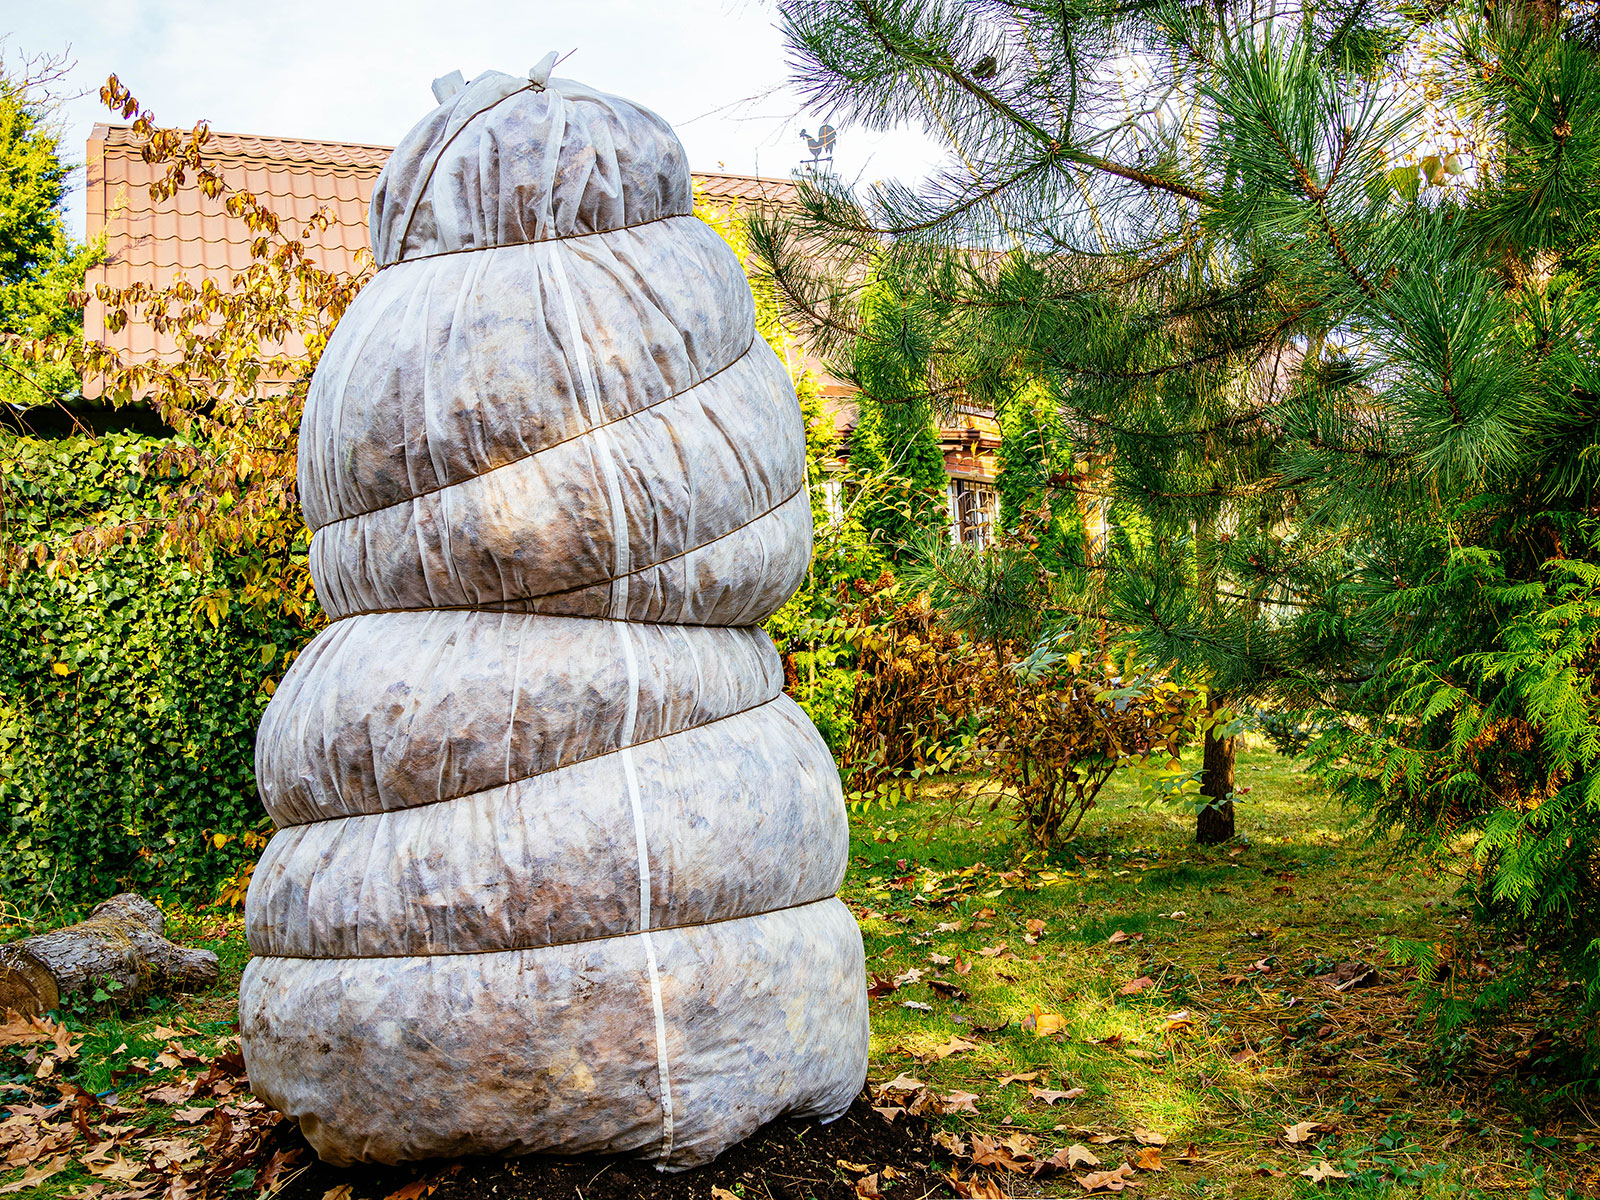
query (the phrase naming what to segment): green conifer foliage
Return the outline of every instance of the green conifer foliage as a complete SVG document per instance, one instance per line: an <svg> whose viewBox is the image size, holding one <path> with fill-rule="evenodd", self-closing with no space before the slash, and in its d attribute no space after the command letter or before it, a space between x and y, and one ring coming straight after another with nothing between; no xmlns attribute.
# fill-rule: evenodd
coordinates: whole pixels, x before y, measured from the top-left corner
<svg viewBox="0 0 1600 1200"><path fill-rule="evenodd" d="M861 474L895 481L894 486L878 488L868 500L861 520L884 555L897 563L919 532L948 526L947 477L927 381L929 349L916 322L911 320L904 299L888 281L868 285L861 298L860 322L867 335L854 344L853 380L858 386L858 414L848 447L853 467Z"/></svg>
<svg viewBox="0 0 1600 1200"><path fill-rule="evenodd" d="M1588 1005L1600 1007L1600 711L1590 683L1600 662L1589 626L1593 571L1600 567L1600 368L1593 248L1600 233L1600 29L1592 4L1336 3L1306 7L1088 0L1059 6L920 0L789 0L781 6L799 82L811 106L874 129L909 124L945 141L949 166L916 185L882 184L859 194L829 178L805 185L800 214L757 233L785 306L839 346L880 335L849 318L860 284L843 265L870 252L941 379L1001 408L1030 380L1046 388L1081 454L1104 463L1116 515L1100 588L1079 589L1105 626L1228 704L1275 704L1314 714L1317 762L1347 796L1417 850L1473 865L1483 914L1515 926L1531 947L1481 998L1512 998L1564 971L1584 981Z"/></svg>
<svg viewBox="0 0 1600 1200"><path fill-rule="evenodd" d="M69 167L63 162L49 100L23 80L0 71L0 403L25 409L69 399L80 388L77 376L63 364L24 364L2 343L7 337L81 337L81 311L70 302L72 294L83 287L85 271L95 256L94 248L76 245L67 234L63 209Z"/></svg>
<svg viewBox="0 0 1600 1200"><path fill-rule="evenodd" d="M1026 529L1038 541L1034 551L1046 569L1057 571L1080 569L1085 565L1083 522L1071 495L1060 486L1063 475L1070 479L1078 474L1071 439L1048 392L1035 384L1000 410L1001 445L997 454L996 488L999 499L999 521L1004 530Z"/></svg>

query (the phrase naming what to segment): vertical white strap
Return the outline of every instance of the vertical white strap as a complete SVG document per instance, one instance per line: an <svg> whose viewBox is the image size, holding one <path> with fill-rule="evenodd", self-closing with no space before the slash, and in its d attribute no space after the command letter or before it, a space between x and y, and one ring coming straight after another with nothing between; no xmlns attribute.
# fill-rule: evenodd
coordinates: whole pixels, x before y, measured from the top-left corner
<svg viewBox="0 0 1600 1200"><path fill-rule="evenodd" d="M651 992L656 1035L657 1060L662 1120L662 1139L658 1165L664 1166L672 1155L674 1132L673 1108L662 994L656 957L650 933L646 931L640 934L645 953Z"/></svg>
<svg viewBox="0 0 1600 1200"><path fill-rule="evenodd" d="M619 754L634 820L639 884L639 929L650 990L655 1033L662 1126L662 1138L659 1162L665 1163L671 1154L673 1141L673 1111L663 1001L657 959L649 930L652 900L648 848L641 793L634 762L632 745L636 730L640 677L631 631L626 622L618 621L616 626L627 677L627 695Z"/></svg>
<svg viewBox="0 0 1600 1200"><path fill-rule="evenodd" d="M635 736L639 685L639 669L631 632L625 622L617 622L616 626L627 677L627 696L620 742L619 760L622 766L634 823L639 884L639 929L644 932L650 929L651 898L650 872L646 830L640 789L634 763L632 745Z"/></svg>
<svg viewBox="0 0 1600 1200"><path fill-rule="evenodd" d="M568 341L578 362L577 383L581 390L585 413L591 426L590 432L605 481L611 512L614 552L613 575L607 616L626 619L631 561L626 514L623 503L620 479L609 433L603 426L604 416L599 404L599 390L592 363L577 312L564 260L565 251L560 241L548 243L547 250L553 281L561 297L568 328Z"/></svg>

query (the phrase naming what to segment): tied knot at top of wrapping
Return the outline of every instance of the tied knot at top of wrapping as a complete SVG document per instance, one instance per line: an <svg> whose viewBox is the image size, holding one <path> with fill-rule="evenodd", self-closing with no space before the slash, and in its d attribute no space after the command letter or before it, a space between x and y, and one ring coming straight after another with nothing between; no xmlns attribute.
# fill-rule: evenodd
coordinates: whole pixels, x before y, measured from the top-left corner
<svg viewBox="0 0 1600 1200"><path fill-rule="evenodd" d="M467 83L457 71L434 82L441 104L406 135L385 166L371 197L371 237L379 268L416 259L499 246L570 238L636 226L693 212L693 193L685 152L667 122L644 107L573 81L548 76L556 61L552 53L522 77L490 71Z"/></svg>
<svg viewBox="0 0 1600 1200"><path fill-rule="evenodd" d="M465 78L460 70L455 70L449 74L435 79L432 84L432 90L437 104L443 104L450 100L467 86ZM535 90L544 90L552 70L559 60L557 52L551 51L534 66L530 70L528 76L529 82Z"/></svg>

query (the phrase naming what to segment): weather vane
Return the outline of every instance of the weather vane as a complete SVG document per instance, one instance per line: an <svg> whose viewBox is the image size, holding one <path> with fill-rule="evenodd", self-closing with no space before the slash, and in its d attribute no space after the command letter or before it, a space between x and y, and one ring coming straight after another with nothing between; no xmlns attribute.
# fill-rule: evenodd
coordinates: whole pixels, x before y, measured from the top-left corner
<svg viewBox="0 0 1600 1200"><path fill-rule="evenodd" d="M802 165L810 167L813 172L817 171L823 163L832 166L836 134L831 124L822 124L814 138L808 130L802 129L799 134L806 142L811 153L811 159L801 161Z"/></svg>

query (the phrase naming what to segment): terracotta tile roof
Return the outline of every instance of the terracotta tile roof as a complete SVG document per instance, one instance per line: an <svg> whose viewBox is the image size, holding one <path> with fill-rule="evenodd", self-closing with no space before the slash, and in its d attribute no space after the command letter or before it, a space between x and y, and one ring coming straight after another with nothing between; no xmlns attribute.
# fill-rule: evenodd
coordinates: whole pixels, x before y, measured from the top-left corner
<svg viewBox="0 0 1600 1200"><path fill-rule="evenodd" d="M209 199L195 187L184 187L172 198L157 205L147 191L159 172L140 157L140 143L129 125L96 124L87 145L87 225L90 238L105 231L108 260L89 274L89 290L102 283L119 288L140 281L160 287L182 272L194 284L209 276L222 282L251 263L251 234L241 221L226 214L223 198ZM333 271L354 271L358 252L368 247L367 209L375 181L392 148L387 146L252 135L212 131L206 148L231 191L248 190L267 200L269 208L288 219L304 223L322 206L331 211L332 225L316 234L315 262ZM707 199L744 203L791 203L796 189L792 181L721 173L696 173L696 188ZM173 343L137 321L112 334L104 328L104 305L92 300L85 312L85 333L136 357L171 350Z"/></svg>
<svg viewBox="0 0 1600 1200"><path fill-rule="evenodd" d="M696 193L709 199L780 206L795 203L797 187L793 180L769 177L747 176L715 172L694 172L693 177Z"/></svg>
<svg viewBox="0 0 1600 1200"><path fill-rule="evenodd" d="M89 289L100 282L121 288L137 281L163 287L181 272L194 284L208 277L224 282L251 262L251 235L242 222L226 213L223 199L209 199L192 185L157 205L147 191L158 172L140 157L140 144L129 126L96 124L87 145L87 225L90 238L106 233L107 261L89 273ZM304 223L322 206L333 216L329 228L315 232L314 260L327 269L349 272L356 268L358 253L368 248L367 210L376 179L393 148L387 146L212 132L206 148L231 191L251 190L281 216ZM797 189L793 180L715 172L695 172L696 194L709 200L745 205L781 206L794 203ZM104 328L104 306L92 299L85 310L84 333L135 357L172 352L172 341L135 320L113 334ZM830 377L822 364L805 355L807 366L819 375L837 429L844 434L855 424L854 388ZM988 451L999 434L992 421L964 419L945 432L946 446ZM86 381L85 392L95 395L93 381Z"/></svg>
<svg viewBox="0 0 1600 1200"><path fill-rule="evenodd" d="M121 288L137 281L165 287L180 271L194 284L207 277L224 280L250 263L250 233L241 221L226 214L224 198L209 199L196 187L183 187L173 198L156 205L147 188L158 176L157 168L144 162L130 126L95 125L87 144L87 232L91 238L103 231L107 239L107 262L89 273L88 287L102 283ZM231 191L252 191L283 217L302 223L326 206L334 222L318 235L318 263L335 270L353 270L357 253L367 245L366 211L372 188L390 149L386 147L212 132L207 148ZM170 350L172 341L133 321L115 334L105 331L103 305L92 299L85 312L85 333L137 357Z"/></svg>

